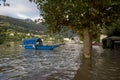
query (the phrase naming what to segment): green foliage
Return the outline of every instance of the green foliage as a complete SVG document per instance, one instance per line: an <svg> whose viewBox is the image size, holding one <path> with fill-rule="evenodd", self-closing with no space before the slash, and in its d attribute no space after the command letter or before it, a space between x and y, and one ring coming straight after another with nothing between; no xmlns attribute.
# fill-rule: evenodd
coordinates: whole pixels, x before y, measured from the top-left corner
<svg viewBox="0 0 120 80"><path fill-rule="evenodd" d="M104 33L108 35L106 36L120 36L120 19L116 20L113 24L112 22L112 26L109 26L109 28L105 29Z"/></svg>
<svg viewBox="0 0 120 80"><path fill-rule="evenodd" d="M6 37L6 33L5 35L6 30L7 29L1 28L1 23L0 25L0 44L1 44L5 41Z"/></svg>
<svg viewBox="0 0 120 80"><path fill-rule="evenodd" d="M14 18L3 16L0 15L0 22L4 23L4 26L6 26L6 28L13 29L14 30L15 28L15 31L22 32L28 32L26 33L30 32L39 31L44 31L46 27L40 24L36 24L35 22L31 21L27 21L27 19L25 20Z"/></svg>
<svg viewBox="0 0 120 80"><path fill-rule="evenodd" d="M27 32L28 33L39 34L40 32L44 32L46 27L40 24L36 24L36 23L28 19L25 20L13 18L9 17L3 16L0 15L0 43L3 43L5 41L17 41L21 40L26 37ZM9 35L12 33L13 33L13 36Z"/></svg>
<svg viewBox="0 0 120 80"><path fill-rule="evenodd" d="M109 31L107 35L110 36L120 36L120 27L115 27L110 30L112 31Z"/></svg>
<svg viewBox="0 0 120 80"><path fill-rule="evenodd" d="M105 25L109 26L115 20L120 17L120 1L118 0L31 0L29 1L34 1L38 6L41 12L41 16L43 17L43 22L49 24L49 30L55 32L60 32L62 28L61 27L61 26L68 27L74 31L75 32L79 34L83 33L83 31L82 29L86 27L89 27L89 29L92 34L96 34L100 33L101 28Z"/></svg>

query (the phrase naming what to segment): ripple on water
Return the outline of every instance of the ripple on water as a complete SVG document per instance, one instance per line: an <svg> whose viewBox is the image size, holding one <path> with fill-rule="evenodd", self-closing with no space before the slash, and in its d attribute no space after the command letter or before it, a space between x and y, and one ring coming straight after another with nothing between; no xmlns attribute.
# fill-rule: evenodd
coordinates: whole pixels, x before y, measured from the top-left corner
<svg viewBox="0 0 120 80"><path fill-rule="evenodd" d="M80 55L81 51L79 50L80 46L77 44L71 44L67 45L63 45L54 50L51 51L47 50L49 51L31 50L27 50L19 48L12 48L2 49L0 52L2 52L2 55L0 55L0 78L4 80L11 80L20 79L25 76L34 76L34 74L40 73L42 77L49 79L65 80L69 80L73 79L74 75L76 74L76 70L79 68L80 62Z"/></svg>

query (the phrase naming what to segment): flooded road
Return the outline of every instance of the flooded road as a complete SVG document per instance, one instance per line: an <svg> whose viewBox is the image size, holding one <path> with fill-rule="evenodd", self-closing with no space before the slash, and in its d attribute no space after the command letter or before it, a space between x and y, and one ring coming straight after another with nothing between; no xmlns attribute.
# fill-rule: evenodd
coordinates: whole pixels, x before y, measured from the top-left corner
<svg viewBox="0 0 120 80"><path fill-rule="evenodd" d="M120 80L120 48L112 49L107 49L103 50L102 48L98 46L94 46L93 49L92 55L92 59L90 60L81 59L83 60L81 61L82 63L80 67L77 72L76 76L75 76L74 80Z"/></svg>
<svg viewBox="0 0 120 80"><path fill-rule="evenodd" d="M92 59L87 61L83 59L82 54L83 54L82 49L82 45L80 44L68 44L62 45L59 47L53 50L47 50L49 51L43 50L44 51L38 50L26 50L19 47L19 44L13 43L12 44L9 48L5 45L0 45L0 80L120 80L120 51L119 49L111 50L104 50L100 47L98 46L94 46L93 52L92 55Z"/></svg>

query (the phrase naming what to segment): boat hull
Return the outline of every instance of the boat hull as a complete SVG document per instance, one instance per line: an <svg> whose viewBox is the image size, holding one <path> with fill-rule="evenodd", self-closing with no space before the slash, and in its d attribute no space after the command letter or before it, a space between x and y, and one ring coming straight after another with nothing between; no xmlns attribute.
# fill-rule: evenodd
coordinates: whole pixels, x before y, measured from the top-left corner
<svg viewBox="0 0 120 80"><path fill-rule="evenodd" d="M53 46L49 45L43 45L45 46L39 45L34 46L36 45L24 45L22 46L26 49L30 49L43 50L52 50L57 47L59 46L57 45L51 45Z"/></svg>

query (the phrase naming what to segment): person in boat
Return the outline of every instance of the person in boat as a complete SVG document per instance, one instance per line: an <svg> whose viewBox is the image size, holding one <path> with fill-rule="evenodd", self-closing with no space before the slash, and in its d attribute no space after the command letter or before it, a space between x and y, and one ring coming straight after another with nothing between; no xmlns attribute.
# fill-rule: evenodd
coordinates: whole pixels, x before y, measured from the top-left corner
<svg viewBox="0 0 120 80"><path fill-rule="evenodd" d="M36 41L36 45L43 45L43 43L41 39L38 39L37 43Z"/></svg>
<svg viewBox="0 0 120 80"><path fill-rule="evenodd" d="M38 45L44 46L43 45L43 43L41 39L39 38L36 43L37 44L33 45L33 46L36 50Z"/></svg>

